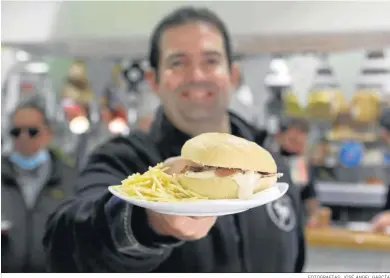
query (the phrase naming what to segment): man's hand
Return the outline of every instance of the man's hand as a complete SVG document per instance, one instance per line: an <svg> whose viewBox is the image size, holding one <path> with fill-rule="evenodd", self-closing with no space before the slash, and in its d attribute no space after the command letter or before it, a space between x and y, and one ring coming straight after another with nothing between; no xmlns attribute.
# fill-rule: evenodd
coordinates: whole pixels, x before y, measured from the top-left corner
<svg viewBox="0 0 390 278"><path fill-rule="evenodd" d="M180 173L185 167L191 163L191 162L180 157L170 157L172 158L168 158L164 163L164 167L168 167L167 173L171 174L176 173Z"/></svg>
<svg viewBox="0 0 390 278"><path fill-rule="evenodd" d="M197 240L202 238L206 236L216 221L216 217L193 217L169 215L158 213L150 210L146 210L148 218L149 224L156 233L167 236L172 236L181 240ZM178 157L174 157L166 160L164 164L169 168L167 172L171 174L180 172L187 166L189 162Z"/></svg>
<svg viewBox="0 0 390 278"><path fill-rule="evenodd" d="M309 228L324 228L329 226L331 218L332 213L330 208L325 207L321 207L311 213L306 225Z"/></svg>
<svg viewBox="0 0 390 278"><path fill-rule="evenodd" d="M309 228L319 228L320 226L320 222L317 215L312 215L314 216L309 217L307 222L306 225Z"/></svg>
<svg viewBox="0 0 390 278"><path fill-rule="evenodd" d="M374 218L372 222L372 229L374 232L385 233L387 229L390 229L390 211L386 211L381 213Z"/></svg>
<svg viewBox="0 0 390 278"><path fill-rule="evenodd" d="M150 210L146 211L149 220L149 224L155 232L161 235L172 236L181 240L197 240L202 238L206 236L216 221L216 217L191 217L183 216L167 215L154 212Z"/></svg>

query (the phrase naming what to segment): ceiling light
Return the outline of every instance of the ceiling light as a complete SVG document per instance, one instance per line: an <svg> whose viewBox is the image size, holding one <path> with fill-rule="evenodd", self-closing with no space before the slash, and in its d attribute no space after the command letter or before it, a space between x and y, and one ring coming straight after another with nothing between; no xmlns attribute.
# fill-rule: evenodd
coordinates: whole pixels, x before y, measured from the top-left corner
<svg viewBox="0 0 390 278"><path fill-rule="evenodd" d="M35 62L37 63L30 63L25 66L25 70L28 72L39 74L45 73L47 72L49 68L47 64L45 63Z"/></svg>
<svg viewBox="0 0 390 278"><path fill-rule="evenodd" d="M30 55L27 52L23 51L17 51L16 54L16 59L20 62L25 62L29 60L30 59Z"/></svg>
<svg viewBox="0 0 390 278"><path fill-rule="evenodd" d="M114 119L108 124L108 127L109 131L113 134L120 134L125 135L129 134L130 131L128 126L126 122L123 118L118 117Z"/></svg>
<svg viewBox="0 0 390 278"><path fill-rule="evenodd" d="M88 131L90 126L90 124L87 118L83 116L79 116L74 118L70 121L69 127L72 133L75 134L82 134Z"/></svg>

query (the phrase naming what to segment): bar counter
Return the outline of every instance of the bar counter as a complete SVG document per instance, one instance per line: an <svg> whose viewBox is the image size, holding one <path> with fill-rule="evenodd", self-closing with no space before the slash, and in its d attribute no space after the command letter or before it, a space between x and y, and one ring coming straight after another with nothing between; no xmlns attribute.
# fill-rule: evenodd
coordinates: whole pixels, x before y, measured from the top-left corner
<svg viewBox="0 0 390 278"><path fill-rule="evenodd" d="M366 231L355 231L344 228L331 226L318 229L306 229L306 237L308 248L305 272L390 272L390 235L386 234L376 234Z"/></svg>
<svg viewBox="0 0 390 278"><path fill-rule="evenodd" d="M375 234L370 232L364 231L355 231L337 227L326 227L328 228L314 229L306 229L306 238L309 246L314 247L333 247L354 249L365 250L386 251L390 252L390 235L384 234Z"/></svg>

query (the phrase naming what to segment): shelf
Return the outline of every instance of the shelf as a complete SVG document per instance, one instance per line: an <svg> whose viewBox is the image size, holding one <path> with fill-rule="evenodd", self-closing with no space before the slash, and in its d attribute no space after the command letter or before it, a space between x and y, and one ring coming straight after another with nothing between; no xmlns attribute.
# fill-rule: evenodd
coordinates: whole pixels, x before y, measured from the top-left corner
<svg viewBox="0 0 390 278"><path fill-rule="evenodd" d="M320 202L329 205L347 206L360 207L367 207L380 208L384 207L388 186L382 185L357 184L341 183L321 182L317 182L315 186L318 197Z"/></svg>

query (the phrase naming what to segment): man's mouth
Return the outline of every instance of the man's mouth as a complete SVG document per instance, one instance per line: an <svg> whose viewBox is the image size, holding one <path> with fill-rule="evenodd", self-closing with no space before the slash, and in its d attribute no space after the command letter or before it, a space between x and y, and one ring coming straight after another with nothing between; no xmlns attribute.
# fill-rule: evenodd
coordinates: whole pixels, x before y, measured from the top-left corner
<svg viewBox="0 0 390 278"><path fill-rule="evenodd" d="M202 101L207 100L213 97L214 96L214 92L206 90L186 90L188 91L184 91L181 93L181 97L188 100L198 101Z"/></svg>

